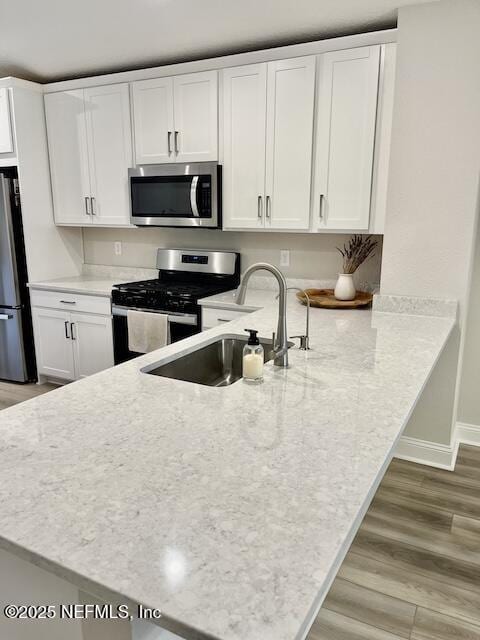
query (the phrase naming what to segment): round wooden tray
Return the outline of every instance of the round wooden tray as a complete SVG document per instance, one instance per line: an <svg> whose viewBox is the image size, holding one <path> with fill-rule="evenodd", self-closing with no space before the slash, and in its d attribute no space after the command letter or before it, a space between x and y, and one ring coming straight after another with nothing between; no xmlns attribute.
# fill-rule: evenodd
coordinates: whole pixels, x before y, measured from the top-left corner
<svg viewBox="0 0 480 640"><path fill-rule="evenodd" d="M335 298L333 289L305 289L306 292L310 299L310 306L314 307L338 309L341 308L345 309L365 307L372 303L373 294L366 292L357 291L355 299L350 301L342 301ZM306 297L303 291L301 292L297 292L297 297L302 303L306 305L307 301Z"/></svg>

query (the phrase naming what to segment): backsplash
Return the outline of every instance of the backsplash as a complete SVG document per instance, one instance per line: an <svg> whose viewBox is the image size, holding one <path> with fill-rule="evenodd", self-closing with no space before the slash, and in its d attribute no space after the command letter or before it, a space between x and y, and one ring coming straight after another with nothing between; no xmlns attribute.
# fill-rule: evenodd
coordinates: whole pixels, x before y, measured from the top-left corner
<svg viewBox="0 0 480 640"><path fill-rule="evenodd" d="M95 265L109 265L127 267L155 268L156 252L157 248L191 248L232 250L240 252L242 256L242 271L255 262L265 261L279 266L288 278L300 278L333 282L341 268L341 257L335 249L347 241L351 234L309 234L242 232L225 232L214 230L194 229L140 228L136 229L83 229L85 263ZM379 246L375 256L361 266L356 276L357 285L361 287L365 283L376 286L380 281L382 237L378 236ZM280 250L290 250L290 267L280 267ZM122 242L122 255L115 255L114 242Z"/></svg>

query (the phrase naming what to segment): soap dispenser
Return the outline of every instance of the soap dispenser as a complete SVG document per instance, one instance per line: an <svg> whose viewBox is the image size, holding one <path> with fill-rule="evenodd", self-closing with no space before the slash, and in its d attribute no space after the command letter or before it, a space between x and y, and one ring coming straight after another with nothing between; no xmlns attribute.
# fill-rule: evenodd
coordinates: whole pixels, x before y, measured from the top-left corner
<svg viewBox="0 0 480 640"><path fill-rule="evenodd" d="M250 334L248 340L248 341L243 350L243 377L245 381L252 383L262 382L263 378L264 354L264 350L259 341L256 330L244 329Z"/></svg>

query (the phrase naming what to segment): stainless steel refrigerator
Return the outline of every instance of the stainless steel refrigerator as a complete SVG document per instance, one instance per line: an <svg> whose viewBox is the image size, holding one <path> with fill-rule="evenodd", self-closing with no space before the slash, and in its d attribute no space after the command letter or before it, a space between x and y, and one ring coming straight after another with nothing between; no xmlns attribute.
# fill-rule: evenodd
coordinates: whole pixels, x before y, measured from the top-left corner
<svg viewBox="0 0 480 640"><path fill-rule="evenodd" d="M36 373L31 313L27 284L27 269L23 233L19 187L16 168L0 168L0 380L19 382L35 381Z"/></svg>

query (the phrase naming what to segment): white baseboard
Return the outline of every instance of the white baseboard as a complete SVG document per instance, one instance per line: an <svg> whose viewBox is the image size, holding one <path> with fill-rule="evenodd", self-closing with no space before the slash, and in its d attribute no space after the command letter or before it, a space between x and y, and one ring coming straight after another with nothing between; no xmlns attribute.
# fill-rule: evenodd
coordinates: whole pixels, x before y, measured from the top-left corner
<svg viewBox="0 0 480 640"><path fill-rule="evenodd" d="M455 439L452 445L444 445L405 436L402 436L397 446L394 457L413 462L451 471L454 469L459 445L458 441Z"/></svg>
<svg viewBox="0 0 480 640"><path fill-rule="evenodd" d="M457 422L454 437L451 445L444 445L405 436L401 437L393 457L447 470L454 470L459 444L467 444L475 446L480 446L480 425L476 425Z"/></svg>
<svg viewBox="0 0 480 640"><path fill-rule="evenodd" d="M476 425L464 423L457 423L456 428L456 438L457 442L471 445L480 446L480 425Z"/></svg>

